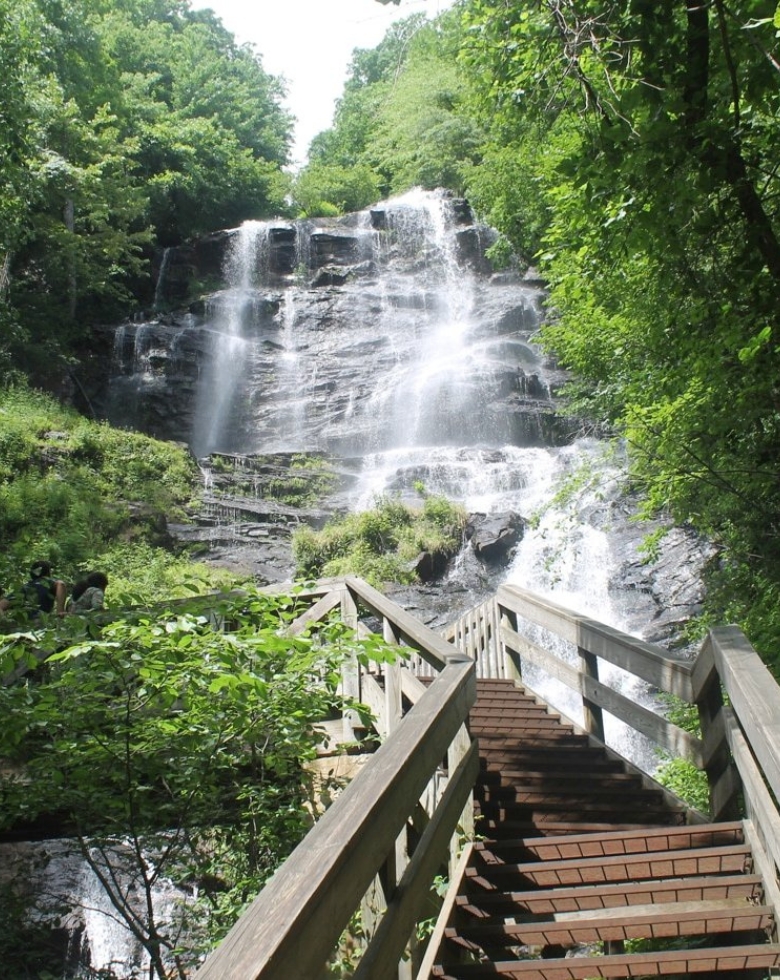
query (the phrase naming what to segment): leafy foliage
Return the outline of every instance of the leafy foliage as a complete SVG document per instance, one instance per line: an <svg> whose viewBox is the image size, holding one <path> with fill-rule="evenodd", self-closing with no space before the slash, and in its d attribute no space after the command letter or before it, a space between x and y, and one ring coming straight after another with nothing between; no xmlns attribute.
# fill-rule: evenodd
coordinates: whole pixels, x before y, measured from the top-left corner
<svg viewBox="0 0 780 980"><path fill-rule="evenodd" d="M150 549L165 539L165 520L190 502L197 486L197 471L191 456L179 447L88 420L56 403L51 397L22 387L0 389L0 529L5 545L0 571L3 586L10 591L19 586L33 560L50 560L60 577L74 579L80 570L104 563L126 571L130 567L122 557L113 557L123 544L146 543L146 575L156 566L150 559Z"/></svg>
<svg viewBox="0 0 780 980"><path fill-rule="evenodd" d="M753 0L705 5L611 4L593 0L580 4L472 0L464 6L461 57L472 73L474 110L488 130L481 161L468 176L468 191L520 252L534 250L551 287L545 343L576 378L568 388L572 408L627 437L635 486L645 494L648 512L664 512L706 534L721 550L709 596L709 616L737 619L769 662L777 647L776 599L780 577L777 485L772 476L778 449L777 283L780 278L777 173L772 133L780 113L774 4Z"/></svg>
<svg viewBox="0 0 780 980"><path fill-rule="evenodd" d="M303 765L316 754L313 726L343 706L336 692L340 664L348 653L367 658L378 645L357 643L341 626L325 624L318 632L290 637L283 630L296 614L296 597L246 593L213 600L209 616L187 611L186 605L156 615L124 616L84 636L82 623L66 621L52 630L6 636L0 647L0 669L4 673L29 656L30 645L50 653L45 668L25 683L1 688L0 697L6 723L0 742L4 762L2 828L52 813L75 839L83 857L111 897L112 904L144 946L156 977L185 976L203 950L215 943L302 836L310 820L311 779ZM168 914L149 899L162 879L179 885L188 895ZM182 929L187 931L186 954L178 947ZM214 620L230 624L227 630L213 629Z"/></svg>
<svg viewBox="0 0 780 980"><path fill-rule="evenodd" d="M292 195L303 211L310 214L327 205L343 210L363 208L387 193L398 193L413 187L463 189L465 169L477 160L481 130L471 115L460 110L468 85L457 63L458 16L452 12L427 23L422 15L413 15L395 23L375 50L355 50L343 97L338 104L333 128L318 135L310 146L310 162L295 180Z"/></svg>
<svg viewBox="0 0 780 980"><path fill-rule="evenodd" d="M461 544L466 515L462 508L441 497L426 496L421 509L415 509L392 497L379 496L372 510L351 514L332 520L319 532L307 527L297 530L293 537L293 551L299 577L315 577L357 574L378 587L387 582L410 583L417 580L414 565L422 551L447 558L456 553Z"/></svg>
<svg viewBox="0 0 780 980"><path fill-rule="evenodd" d="M151 244L175 244L193 235L283 210L288 181L281 168L288 160L291 120L281 106L282 84L264 72L260 58L248 47L239 47L211 11L192 11L187 0L87 0L78 4L25 0L4 0L0 5L0 64L5 80L0 162L0 329L0 369L16 368L46 379L62 366L57 355L71 350L86 325L124 314L141 296Z"/></svg>

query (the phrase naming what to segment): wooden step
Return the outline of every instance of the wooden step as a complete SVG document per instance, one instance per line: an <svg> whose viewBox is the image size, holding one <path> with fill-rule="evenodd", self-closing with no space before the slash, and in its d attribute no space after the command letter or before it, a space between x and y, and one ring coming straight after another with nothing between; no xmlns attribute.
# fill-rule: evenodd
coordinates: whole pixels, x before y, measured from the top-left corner
<svg viewBox="0 0 780 980"><path fill-rule="evenodd" d="M609 813L605 814L588 814L585 820L580 812L563 812L529 811L520 819L507 821L478 818L477 831L480 835L495 840L518 838L524 834L559 836L570 832L575 834L587 831L600 832L606 829L622 829L628 831L644 828L650 825L659 826L681 826L684 822L682 815L674 815L662 813L647 815Z"/></svg>
<svg viewBox="0 0 780 980"><path fill-rule="evenodd" d="M485 809L487 804L508 805L518 805L543 803L548 800L564 800L573 805L585 807L590 804L611 805L619 804L621 808L639 806L665 805L665 799L660 790L650 790L641 785L636 786L616 785L594 785L589 788L568 786L556 784L529 787L522 785L481 785L474 796Z"/></svg>
<svg viewBox="0 0 780 980"><path fill-rule="evenodd" d="M531 717L540 716L555 717L562 721L562 717L559 713L540 703L526 699L506 697L500 695L486 696L479 694L477 701L470 711L470 719L472 723L476 720L482 722L487 721L495 727L495 713L497 709L509 709L513 714ZM568 720L565 724L571 724Z"/></svg>
<svg viewBox="0 0 780 980"><path fill-rule="evenodd" d="M664 851L569 860L556 860L516 864L500 864L467 869L466 877L484 881L488 890L496 887L496 883L508 878L546 888L557 886L583 885L675 877L708 876L719 874L734 874L753 870L750 848L746 845L733 845L728 847L698 848L668 852Z"/></svg>
<svg viewBox="0 0 780 980"><path fill-rule="evenodd" d="M617 759L610 758L604 750L578 746L557 746L546 744L532 746L528 744L488 747L483 738L479 744L481 768L488 769L498 766L505 769L529 769L542 772L557 769L568 769L580 772L596 769L618 772L625 772L625 765ZM583 762L588 764L583 769Z"/></svg>
<svg viewBox="0 0 780 980"><path fill-rule="evenodd" d="M446 980L469 980L480 977L501 978L505 980L590 980L594 978L609 978L686 975L700 973L711 975L728 971L767 970L780 966L780 944L751 944L734 947L663 951L650 953L556 958L536 960L444 965L434 967L431 976Z"/></svg>
<svg viewBox="0 0 780 980"><path fill-rule="evenodd" d="M467 917L482 919L493 919L499 916L517 919L525 915L546 915L671 902L694 902L736 898L759 903L764 895L761 877L752 873L687 879L650 880L604 885L566 887L520 891L486 891L482 888L468 889L456 899L456 907Z"/></svg>
<svg viewBox="0 0 780 980"><path fill-rule="evenodd" d="M635 854L661 850L677 850L698 847L714 847L723 845L744 844L744 830L740 821L715 824L690 825L672 828L648 828L632 832L608 832L601 834L588 833L577 837L567 836L557 840L546 837L523 839L523 846L542 860L580 858L625 854Z"/></svg>
<svg viewBox="0 0 780 980"><path fill-rule="evenodd" d="M562 783L572 787L609 786L640 787L644 785L639 774L597 769L584 772L578 767L534 771L526 769L512 769L505 766L486 766L480 771L480 785L490 787L503 784L529 786L558 786Z"/></svg>
<svg viewBox="0 0 780 980"><path fill-rule="evenodd" d="M507 946L571 946L610 941L614 942L635 939L664 939L768 931L774 925L774 913L770 907L753 905L741 898L709 901L668 903L662 906L634 906L623 909L603 910L597 915L581 912L556 915L545 920L505 923L475 923L469 926L449 927L445 932L445 938L452 943L479 954L484 950Z"/></svg>
<svg viewBox="0 0 780 980"><path fill-rule="evenodd" d="M540 826L551 819L573 822L584 817L590 821L608 823L612 821L619 823L640 825L656 823L673 823L673 815L663 803L631 803L624 806L596 801L584 803L570 802L564 797L557 800L551 798L538 803L510 805L476 802L475 813L481 818L477 830L484 836L492 836L493 831L500 827L505 831L511 830L513 824L528 823ZM677 814L681 824L684 812L682 808Z"/></svg>
<svg viewBox="0 0 780 980"><path fill-rule="evenodd" d="M551 729L574 734L574 728L568 723L564 723L560 718L545 712L509 709L501 724L501 733L506 734L513 732L523 733L535 729L546 730ZM469 717L469 726L472 734L478 737L482 735L492 736L496 734L495 720L491 721L485 712L484 719L478 712L475 718L473 711Z"/></svg>
<svg viewBox="0 0 780 980"><path fill-rule="evenodd" d="M631 832L617 831L568 835L557 838L548 836L536 838L527 837L511 840L484 840L474 843L474 852L484 860L499 863L508 863L513 853L524 854L539 860L564 860L687 849L697 847L710 847L745 843L742 824L736 821L717 824L706 824L675 827L645 828Z"/></svg>
<svg viewBox="0 0 780 980"><path fill-rule="evenodd" d="M670 819L648 820L644 817L619 821L612 814L610 820L583 820L578 813L573 819L567 819L565 815L553 814L546 815L544 820L534 822L530 819L505 823L480 820L477 830L481 836L494 842L509 841L542 835L555 838L567 835L580 835L584 833L601 833L609 831L623 831L628 832L644 829L650 826L659 826L663 828L681 826L683 822L679 815L664 815Z"/></svg>

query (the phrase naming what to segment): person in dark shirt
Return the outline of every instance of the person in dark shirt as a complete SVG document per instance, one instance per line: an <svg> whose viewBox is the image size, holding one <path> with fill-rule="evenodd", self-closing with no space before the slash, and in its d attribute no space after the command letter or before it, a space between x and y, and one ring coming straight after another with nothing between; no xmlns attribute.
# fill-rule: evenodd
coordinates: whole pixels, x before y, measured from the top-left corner
<svg viewBox="0 0 780 980"><path fill-rule="evenodd" d="M32 619L37 618L41 613L63 615L65 610L66 589L64 581L53 578L51 564L46 561L38 561L31 566L29 581L23 586L20 596L9 595L0 599L0 613L16 608L21 607L28 617Z"/></svg>

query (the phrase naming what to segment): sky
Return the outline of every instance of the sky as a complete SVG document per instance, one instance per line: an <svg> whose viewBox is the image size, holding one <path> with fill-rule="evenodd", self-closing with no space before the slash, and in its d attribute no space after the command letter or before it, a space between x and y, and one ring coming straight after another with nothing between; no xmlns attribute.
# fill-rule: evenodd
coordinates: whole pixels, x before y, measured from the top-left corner
<svg viewBox="0 0 780 980"><path fill-rule="evenodd" d="M293 156L296 163L303 163L311 138L331 125L335 101L341 95L353 49L376 47L393 21L422 11L431 17L452 5L455 0L401 0L400 4L383 4L373 0L232 0L191 0L193 9L211 8L239 43L252 43L262 58L263 67L269 74L286 77L288 93L285 105L297 118Z"/></svg>

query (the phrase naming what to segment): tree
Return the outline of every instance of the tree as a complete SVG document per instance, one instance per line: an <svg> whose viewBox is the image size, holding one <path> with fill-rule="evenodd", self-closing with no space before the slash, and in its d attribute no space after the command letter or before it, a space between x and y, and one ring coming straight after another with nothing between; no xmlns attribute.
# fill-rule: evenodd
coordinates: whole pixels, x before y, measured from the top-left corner
<svg viewBox="0 0 780 980"><path fill-rule="evenodd" d="M780 588L778 497L768 465L780 447L777 377L778 194L773 134L780 109L775 3L746 0L737 4L680 2L659 5L643 0L620 6L600 1L506 4L503 0L474 0L467 6L464 57L481 82L480 91L493 115L485 159L500 159L508 142L535 167L535 198L519 202L520 213L537 217L538 259L552 286L546 341L577 379L570 389L576 409L618 429L631 443L634 475L651 508L666 510L711 537L721 547L725 591L710 591L714 615L737 614L756 645L768 652L761 625ZM474 174L474 185L483 196L502 203L493 212L516 241L519 234L509 168L506 182ZM541 150L528 143L542 137Z"/></svg>
<svg viewBox="0 0 780 980"><path fill-rule="evenodd" d="M358 164L351 167L314 163L305 168L294 181L292 189L292 199L303 215L312 216L359 211L379 199L381 185L379 175L367 164Z"/></svg>
<svg viewBox="0 0 780 980"><path fill-rule="evenodd" d="M416 185L431 189L442 186L461 191L464 169L476 160L481 133L471 117L461 110L467 84L456 63L459 22L456 14L444 14L431 23L418 14L395 23L374 50L355 50L343 96L337 106L334 128L318 135L311 145L309 168L305 168L297 183L324 186L323 175L342 168L337 187L344 186L344 169L356 169L364 175L368 167L376 176L374 182L382 194L402 192ZM339 201L324 198L338 207Z"/></svg>
<svg viewBox="0 0 780 980"><path fill-rule="evenodd" d="M0 354L7 364L45 381L62 367L61 354L72 350L92 323L120 318L142 299L152 244L168 245L249 218L284 212L289 180L283 172L291 139L291 119L281 104L283 85L264 71L259 57L247 46L240 47L211 12L193 12L185 0L83 0L1 0L0 11L0 65L7 81L2 110L0 234Z"/></svg>
<svg viewBox="0 0 780 980"><path fill-rule="evenodd" d="M295 615L295 598L249 594L214 600L208 616L173 608L154 616L138 614L107 623L99 632L80 621L66 623L72 638L64 650L62 628L49 633L10 635L0 646L0 670L4 675L25 656L30 641L53 650L42 673L0 691L6 724L0 737L2 757L12 765L2 778L4 828L42 814L55 814L108 896L118 918L148 953L151 977L187 976L204 951L216 943L305 832L312 785L302 765L317 753L313 725L343 705L335 691L342 659L349 651L365 657L375 646L351 641L341 627L327 625L317 634L287 636L282 629ZM167 879L190 893L167 915L152 900L156 886ZM213 629L214 620L231 624L226 630Z"/></svg>

